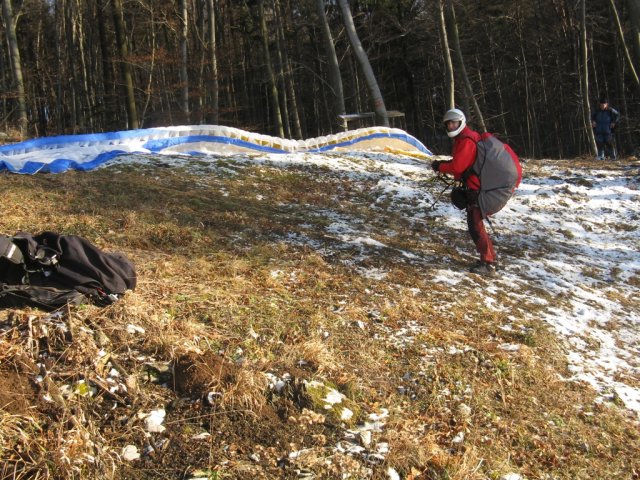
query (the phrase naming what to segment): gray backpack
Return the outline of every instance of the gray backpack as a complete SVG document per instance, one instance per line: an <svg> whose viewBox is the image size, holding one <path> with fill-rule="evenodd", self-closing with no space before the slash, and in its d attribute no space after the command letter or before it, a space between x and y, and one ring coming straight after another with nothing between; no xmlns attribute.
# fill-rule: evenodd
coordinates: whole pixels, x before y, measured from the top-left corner
<svg viewBox="0 0 640 480"><path fill-rule="evenodd" d="M482 213L483 218L496 213L502 209L510 198L522 179L522 169L518 157L509 145L502 142L490 133L483 133L477 145L477 153L475 162L472 166L462 177L466 178L469 174L475 174L480 180L480 188L477 201Z"/></svg>

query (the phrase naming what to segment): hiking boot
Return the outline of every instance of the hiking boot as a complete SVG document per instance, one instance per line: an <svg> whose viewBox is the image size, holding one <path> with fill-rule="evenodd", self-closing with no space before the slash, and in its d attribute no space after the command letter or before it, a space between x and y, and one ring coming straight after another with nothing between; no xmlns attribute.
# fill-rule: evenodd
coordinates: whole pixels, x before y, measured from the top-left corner
<svg viewBox="0 0 640 480"><path fill-rule="evenodd" d="M484 276L496 276L496 266L492 263L487 262L483 261L479 261L470 268L470 272L473 273Z"/></svg>

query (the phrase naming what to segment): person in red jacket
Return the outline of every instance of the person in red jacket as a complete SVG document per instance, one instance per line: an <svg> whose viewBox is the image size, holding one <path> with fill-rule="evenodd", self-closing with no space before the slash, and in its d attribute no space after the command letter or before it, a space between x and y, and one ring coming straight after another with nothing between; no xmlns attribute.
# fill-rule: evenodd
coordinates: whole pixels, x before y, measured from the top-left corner
<svg viewBox="0 0 640 480"><path fill-rule="evenodd" d="M480 256L480 260L470 267L470 272L493 277L496 270L496 254L491 240L485 228L482 213L477 201L478 193L480 189L480 178L474 174L464 175L476 161L477 142L481 140L481 135L467 126L465 114L460 109L451 109L445 113L443 120L449 137L453 138L452 161L434 161L431 165L434 172L452 175L457 180L463 180L467 188L467 205L466 209L468 230Z"/></svg>

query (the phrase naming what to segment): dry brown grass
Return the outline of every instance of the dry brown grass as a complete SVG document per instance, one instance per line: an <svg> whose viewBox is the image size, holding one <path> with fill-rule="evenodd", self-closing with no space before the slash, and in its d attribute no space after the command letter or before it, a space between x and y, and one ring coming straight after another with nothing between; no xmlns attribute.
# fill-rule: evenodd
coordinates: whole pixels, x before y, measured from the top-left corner
<svg viewBox="0 0 640 480"><path fill-rule="evenodd" d="M88 173L26 176L0 174L0 185L7 208L0 220L1 232L50 230L83 236L106 249L122 251L136 262L139 287L110 308L83 307L54 318L39 311L0 311L0 370L22 393L23 402L0 404L0 478L84 478L145 479L190 478L199 470L210 478L296 478L306 472L321 478L385 478L389 466L408 479L496 479L508 472L518 472L530 479L633 479L640 471L638 422L613 404L600 404L587 386L564 380L568 375L562 345L543 323L530 320L541 307L533 298L549 298L549 293L534 289L526 292L532 300L501 298L505 309L498 312L482 306L482 279L453 288L430 284L422 272L432 266L401 261L391 248L359 261L357 247L346 248L313 227L330 223L329 210L371 223L374 237L403 250L431 249L439 266L465 263L456 246L468 241L429 222L410 226L400 214L381 205L372 210L376 192L327 172L236 165L224 159L224 165L240 174L213 173L193 175L176 167L113 167ZM373 433L368 452L386 443L390 450L383 461L366 461L363 455L335 451L338 443L345 445L345 426L312 403L303 390L306 379L336 387L357 410L357 426L385 408L389 414L381 431ZM143 416L158 408L166 409L165 433L146 433ZM388 275L380 281L359 274L358 268L383 268ZM143 457L127 462L120 456L125 445L136 445ZM267 388L268 373L288 380L282 392ZM283 240L289 235L306 235L311 241L299 247ZM521 345L514 353L498 348L504 342ZM176 379L178 360L191 359Z"/></svg>

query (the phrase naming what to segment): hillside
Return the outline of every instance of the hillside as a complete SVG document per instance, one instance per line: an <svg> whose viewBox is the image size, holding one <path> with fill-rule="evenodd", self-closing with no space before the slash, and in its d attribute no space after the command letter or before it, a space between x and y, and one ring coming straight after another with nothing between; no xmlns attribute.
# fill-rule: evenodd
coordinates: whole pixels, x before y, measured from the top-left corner
<svg viewBox="0 0 640 480"><path fill-rule="evenodd" d="M497 279L480 278L465 271L475 258L463 215L439 196L444 186L425 164L413 158L368 152L348 154L240 155L228 157L124 156L95 171L27 176L0 173L5 209L0 219L1 233L51 231L84 236L106 250L123 252L137 264L138 287L111 307L84 306L53 314L32 310L0 310L0 478L209 479L281 478L364 479L633 479L639 476L640 364L640 239L639 162L629 158L615 163L575 161L524 161L525 179L514 200L492 221L502 269Z"/></svg>

